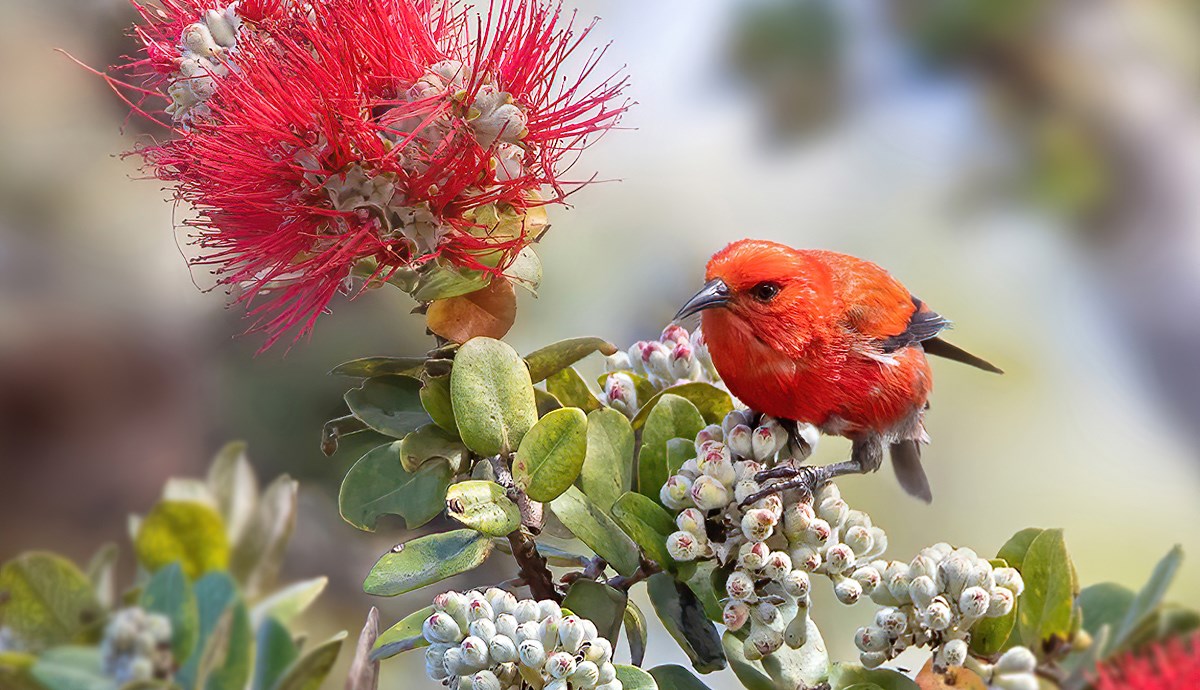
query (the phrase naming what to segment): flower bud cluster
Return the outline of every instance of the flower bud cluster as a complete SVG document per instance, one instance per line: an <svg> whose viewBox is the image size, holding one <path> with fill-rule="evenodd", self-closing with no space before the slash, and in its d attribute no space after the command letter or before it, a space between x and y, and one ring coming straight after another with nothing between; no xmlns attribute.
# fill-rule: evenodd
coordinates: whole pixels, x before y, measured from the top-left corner
<svg viewBox="0 0 1200 690"><path fill-rule="evenodd" d="M189 123L193 118L206 116L210 113L206 102L216 91L216 79L230 73L226 57L236 49L238 35L244 25L237 13L237 1L225 7L206 10L201 19L183 28L178 45L180 55L175 61L177 70L168 78L167 93L172 102L164 109L176 122Z"/></svg>
<svg viewBox="0 0 1200 690"><path fill-rule="evenodd" d="M855 639L864 666L873 668L893 658L909 646L932 646L935 650L935 669L961 667L967 660L969 635L974 625L983 619L1004 616L1011 612L1025 585L1017 569L995 566L968 548L954 548L943 542L923 549L909 564L899 561L872 561L871 566L882 575L882 580L868 595L883 608L878 610L873 625L859 628Z"/></svg>
<svg viewBox="0 0 1200 690"><path fill-rule="evenodd" d="M682 383L697 381L714 383L720 380L709 356L703 335L699 329L692 333L675 324L670 324L662 333L658 340L638 341L625 352L619 352L607 358L606 370L609 374L605 382L604 403L632 417L638 411L635 377L645 380L657 391Z"/></svg>
<svg viewBox="0 0 1200 690"><path fill-rule="evenodd" d="M426 651L426 674L453 690L513 690L529 686L552 690L622 690L613 663L611 641L599 636L596 626L589 620L564 613L557 603L551 601L519 600L507 591L491 588L485 591L446 592L434 598L434 612L423 624L422 635L430 644Z"/></svg>
<svg viewBox="0 0 1200 690"><path fill-rule="evenodd" d="M119 610L113 615L105 629L101 647L104 672L120 686L131 682L170 678L174 662L171 651L171 624L169 619L162 615L146 611L138 606Z"/></svg>

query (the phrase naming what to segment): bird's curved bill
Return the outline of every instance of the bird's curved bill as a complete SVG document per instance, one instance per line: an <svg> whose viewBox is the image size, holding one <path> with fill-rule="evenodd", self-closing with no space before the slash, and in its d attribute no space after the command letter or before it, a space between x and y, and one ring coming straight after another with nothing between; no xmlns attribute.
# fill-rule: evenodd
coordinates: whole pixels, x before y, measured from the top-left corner
<svg viewBox="0 0 1200 690"><path fill-rule="evenodd" d="M678 321L704 310L724 306L730 301L731 291L724 281L720 279L715 279L707 282L700 291L695 294L675 315L674 320Z"/></svg>

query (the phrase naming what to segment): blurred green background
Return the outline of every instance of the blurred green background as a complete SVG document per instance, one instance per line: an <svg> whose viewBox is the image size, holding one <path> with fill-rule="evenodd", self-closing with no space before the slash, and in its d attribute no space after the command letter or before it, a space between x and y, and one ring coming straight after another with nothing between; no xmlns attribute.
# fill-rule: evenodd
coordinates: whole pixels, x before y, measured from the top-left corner
<svg viewBox="0 0 1200 690"><path fill-rule="evenodd" d="M1136 588L1171 544L1182 543L1189 555L1172 597L1194 607L1200 604L1200 234L1200 10L1194 2L971 0L756 0L628 2L567 3L603 18L595 36L613 40L606 64L627 66L637 107L579 166L605 180L572 197L573 208L552 211L553 227L540 249L546 268L540 299L523 297L511 342L522 352L564 337L598 334L620 344L654 336L701 280L705 258L731 240L749 236L844 251L879 262L958 326L953 341L1003 366L1004 378L939 361L926 460L936 499L931 507L909 500L887 474L843 481L843 493L887 530L896 558L940 539L991 553L1020 527L1064 527L1083 583L1113 580ZM329 574L332 584L307 622L316 639L341 628L356 630L372 604L389 624L428 600L426 592L381 602L361 593L360 581L379 554L408 535L386 521L375 534L357 532L337 516L336 490L356 448L327 459L318 450L320 424L340 412L345 382L323 374L340 361L367 354L419 354L430 346L406 296L382 290L336 305L309 341L254 357L259 341L235 336L245 325L203 273L189 274L187 237L170 228L188 213L118 153L157 133L130 119L105 84L54 50L59 47L91 65L107 65L133 46L123 34L133 15L122 0L0 0L0 536L0 561L28 548L51 548L81 561L103 540L123 543L126 514L147 509L169 475L199 474L225 439L244 438L262 479L285 471L301 480L301 513L286 575L291 579ZM872 613L818 600L814 613L836 658L851 656L851 632ZM509 577L511 563L501 554L456 587ZM415 657L384 663L384 688L419 670ZM668 639L651 635L648 662L684 661ZM849 450L845 441L827 440L818 459L835 460ZM731 678L712 679L713 687L737 687Z"/></svg>

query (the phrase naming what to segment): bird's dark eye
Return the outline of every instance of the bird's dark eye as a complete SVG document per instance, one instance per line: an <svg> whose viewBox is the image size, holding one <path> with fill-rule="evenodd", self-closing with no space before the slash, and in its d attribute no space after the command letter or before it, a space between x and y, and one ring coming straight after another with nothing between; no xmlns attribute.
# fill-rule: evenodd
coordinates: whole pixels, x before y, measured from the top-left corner
<svg viewBox="0 0 1200 690"><path fill-rule="evenodd" d="M779 284L771 282L762 282L752 287L751 294L758 300L764 302L769 302L780 292L781 288Z"/></svg>

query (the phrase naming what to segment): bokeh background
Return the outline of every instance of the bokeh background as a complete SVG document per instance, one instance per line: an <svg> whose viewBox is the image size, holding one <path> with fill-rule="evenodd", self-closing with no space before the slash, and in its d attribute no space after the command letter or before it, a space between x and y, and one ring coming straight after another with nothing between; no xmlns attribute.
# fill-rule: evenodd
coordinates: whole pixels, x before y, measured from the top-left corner
<svg viewBox="0 0 1200 690"><path fill-rule="evenodd" d="M926 460L937 500L929 507L906 498L887 474L843 481L843 492L890 533L892 554L908 554L939 539L991 552L1025 526L1064 527L1083 583L1112 580L1136 587L1174 542L1190 554L1171 598L1200 605L1200 215L1200 8L1193 0L657 0L567 4L603 18L596 35L611 40L609 65L626 64L637 108L583 159L604 181L575 196L540 247L547 271L539 300L523 297L511 342L522 352L563 337L595 334L623 344L655 335L700 281L705 258L730 240L750 236L848 252L878 261L957 325L954 341L1006 368L1003 378L939 361ZM315 637L358 627L370 605L381 607L385 625L423 604L425 593L381 601L360 593L361 579L379 554L407 535L386 520L375 535L358 532L338 518L335 492L356 448L326 459L317 448L320 424L338 413L346 382L323 375L333 364L365 354L420 354L429 346L404 294L379 291L337 305L309 341L254 357L259 341L240 337L240 315L185 266L186 238L172 226L187 213L120 152L157 133L132 120L101 81L54 50L61 47L91 65L106 65L131 47L122 31L133 19L123 0L0 0L0 561L29 548L54 548L82 562L104 540L125 544L125 517L152 504L167 476L199 474L225 439L244 438L262 479L286 472L301 480L301 512L286 574L292 578L329 574L331 585L306 623ZM835 657L851 657L851 631L871 614L818 600L814 612ZM410 687L419 659L386 662L383 687ZM467 586L507 577L512 565L501 555L456 585ZM683 658L662 635L650 639L651 662ZM822 461L846 454L847 443L830 439L819 450ZM723 673L713 687L737 687Z"/></svg>

